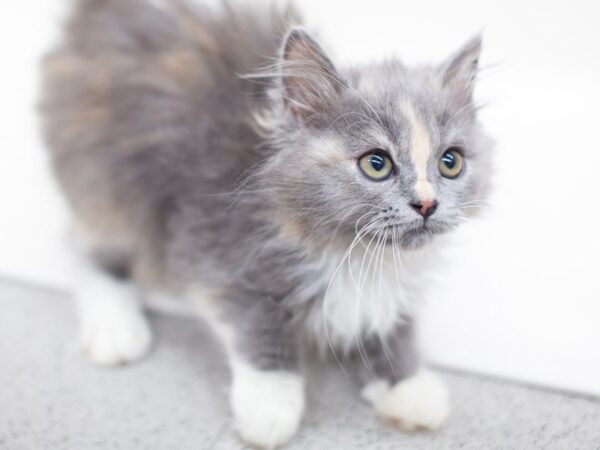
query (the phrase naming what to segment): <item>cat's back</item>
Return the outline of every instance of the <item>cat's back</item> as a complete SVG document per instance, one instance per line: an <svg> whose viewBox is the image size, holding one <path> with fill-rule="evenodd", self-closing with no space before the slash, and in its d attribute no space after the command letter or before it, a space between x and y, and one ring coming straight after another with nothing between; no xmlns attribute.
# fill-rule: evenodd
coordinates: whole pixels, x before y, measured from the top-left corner
<svg viewBox="0 0 600 450"><path fill-rule="evenodd" d="M57 177L75 212L86 222L112 221L124 224L157 222L168 212L177 196L185 196L190 189L207 193L233 190L232 184L257 157L255 150L259 139L250 122L250 115L265 99L264 85L247 81L238 76L272 63L287 24L298 20L292 10L280 11L270 9L255 11L223 4L214 9L186 1L162 2L146 0L81 0L66 25L62 43L43 61L44 85L41 107L45 133Z"/></svg>

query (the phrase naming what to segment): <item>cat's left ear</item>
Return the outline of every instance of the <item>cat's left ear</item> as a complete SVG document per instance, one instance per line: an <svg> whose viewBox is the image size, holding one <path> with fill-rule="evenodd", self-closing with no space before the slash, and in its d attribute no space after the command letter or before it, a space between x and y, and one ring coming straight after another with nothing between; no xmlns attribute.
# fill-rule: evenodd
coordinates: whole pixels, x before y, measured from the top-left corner
<svg viewBox="0 0 600 450"><path fill-rule="evenodd" d="M330 103L342 90L344 83L332 62L318 43L309 33L302 28L297 27L292 29L284 39L281 55L281 72L284 104L295 116L305 121L309 120L312 115L324 112Z"/></svg>
<svg viewBox="0 0 600 450"><path fill-rule="evenodd" d="M470 40L458 51L447 60L441 67L442 84L444 89L449 90L457 100L466 105L473 101L473 93L475 85L476 76L478 71L479 61L482 44L482 36L478 34Z"/></svg>

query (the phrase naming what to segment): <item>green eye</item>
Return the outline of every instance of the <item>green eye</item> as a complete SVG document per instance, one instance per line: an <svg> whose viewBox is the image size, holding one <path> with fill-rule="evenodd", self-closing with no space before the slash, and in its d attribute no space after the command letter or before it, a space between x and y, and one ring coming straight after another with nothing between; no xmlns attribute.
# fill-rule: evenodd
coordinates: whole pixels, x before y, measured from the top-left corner
<svg viewBox="0 0 600 450"><path fill-rule="evenodd" d="M439 160L438 165L441 175L446 178L453 179L457 178L462 172L464 167L464 159L462 154L459 148L453 147L445 151Z"/></svg>
<svg viewBox="0 0 600 450"><path fill-rule="evenodd" d="M393 165L391 160L382 150L374 150L369 153L361 157L358 162L359 167L365 176L374 181L382 181L388 178L391 174L393 170Z"/></svg>

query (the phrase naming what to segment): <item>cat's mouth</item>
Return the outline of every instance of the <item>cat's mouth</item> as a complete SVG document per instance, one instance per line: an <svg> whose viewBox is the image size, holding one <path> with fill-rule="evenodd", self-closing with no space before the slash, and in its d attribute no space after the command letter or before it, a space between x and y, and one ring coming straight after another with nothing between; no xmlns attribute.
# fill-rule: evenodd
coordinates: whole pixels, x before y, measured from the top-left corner
<svg viewBox="0 0 600 450"><path fill-rule="evenodd" d="M384 228L390 232L385 234L387 243L393 245L399 245L404 248L409 249L419 248L429 242L435 235L447 232L454 227L446 223L435 220L417 220L413 222L407 223L386 224Z"/></svg>
<svg viewBox="0 0 600 450"><path fill-rule="evenodd" d="M421 247L430 241L435 235L447 232L456 227L449 223L431 218L426 220L418 219L408 222L403 222L399 220L389 220L378 228L372 230L362 237L368 242L371 240L374 243L383 241L388 245L398 246L408 249L415 249ZM356 229L353 234L356 239Z"/></svg>

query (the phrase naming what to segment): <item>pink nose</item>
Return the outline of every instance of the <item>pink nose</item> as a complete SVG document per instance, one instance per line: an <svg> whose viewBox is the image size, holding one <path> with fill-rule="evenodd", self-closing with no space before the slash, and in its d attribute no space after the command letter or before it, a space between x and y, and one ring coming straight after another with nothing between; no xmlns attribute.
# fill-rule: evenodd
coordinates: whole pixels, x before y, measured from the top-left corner
<svg viewBox="0 0 600 450"><path fill-rule="evenodd" d="M411 203L410 206L422 216L425 220L432 215L435 211L438 205L437 200L425 200L415 203Z"/></svg>

